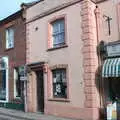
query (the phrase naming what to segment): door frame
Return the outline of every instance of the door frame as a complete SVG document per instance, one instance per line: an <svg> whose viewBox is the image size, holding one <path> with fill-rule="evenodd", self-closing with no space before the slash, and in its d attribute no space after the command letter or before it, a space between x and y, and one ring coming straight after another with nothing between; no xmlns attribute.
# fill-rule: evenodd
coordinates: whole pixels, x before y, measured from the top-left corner
<svg viewBox="0 0 120 120"><path fill-rule="evenodd" d="M27 67L28 71L28 73L31 73L33 71L36 75L36 84L37 82L37 76L36 72L42 70L43 72L43 83L44 87L43 85L44 91L44 106L43 111L45 110L45 87L44 74L44 70L45 62L34 62L36 63L27 64L28 69ZM36 112L38 112L38 107L36 106ZM38 100L36 100L36 105L39 105L38 104ZM35 93L37 97L37 89L36 90L36 93ZM37 85L35 86L37 87ZM43 112L43 113L44 113L45 112Z"/></svg>

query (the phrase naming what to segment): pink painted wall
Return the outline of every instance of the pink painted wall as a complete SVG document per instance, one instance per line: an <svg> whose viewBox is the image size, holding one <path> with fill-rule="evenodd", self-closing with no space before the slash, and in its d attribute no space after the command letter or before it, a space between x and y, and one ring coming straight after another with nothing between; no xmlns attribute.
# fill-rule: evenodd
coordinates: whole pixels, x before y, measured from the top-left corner
<svg viewBox="0 0 120 120"><path fill-rule="evenodd" d="M81 9L81 5L82 4L78 3L76 4L71 6L54 13L37 20L33 22L27 24L27 63L37 62L44 61L48 63L48 66L52 66L58 64L68 64L68 68L69 88L69 101L71 102L62 102L48 101L47 88L48 88L47 83L47 78L46 76L44 80L45 84L45 112L49 114L52 114L64 116L80 116L77 114L83 114L82 112L84 109L84 101L85 97L84 92L83 71L83 53L82 55L83 42L81 36L82 36L81 23L81 14L80 16ZM52 51L47 51L48 45L47 47L48 35L48 22L55 17L58 17L62 15L66 15L66 39L68 47ZM43 10L46 9L53 7L64 2L67 2L71 0L64 1L66 0L62 0L59 2L55 0L51 3L49 0L46 0L43 6L42 1L41 3L27 10L27 21L32 20L30 19L37 15L37 14L41 14L41 6ZM35 29L37 26L38 30L36 31ZM75 109L76 113L72 113ZM77 112L81 110L81 113Z"/></svg>
<svg viewBox="0 0 120 120"><path fill-rule="evenodd" d="M71 117L73 118L95 120L99 118L99 90L97 89L95 80L96 80L95 76L98 66L98 58L96 49L97 45L96 28L96 23L94 11L96 6L91 0L85 0L81 2L75 4L43 17L31 22L30 21L34 19L38 16L44 15L45 13L56 9L56 7L60 7L67 3L71 2L80 1L78 0L60 0L58 3L58 0L52 0L52 3L50 0L46 0L32 7L27 9L26 13L27 21L27 35L27 63L40 62L44 62L48 63L48 67L60 64L66 64L68 65L69 91L69 102L48 101L49 97L47 92L51 90L48 85L50 81L48 79L47 73L44 74L45 92L45 114L52 114L67 117ZM64 15L66 19L66 39L68 47L51 51L47 51L48 45L48 22L52 19ZM36 91L30 91L32 94ZM34 99L33 101L34 105L35 103ZM36 86L31 85L34 87ZM38 30L35 29L38 28ZM33 80L31 83L32 84Z"/></svg>
<svg viewBox="0 0 120 120"><path fill-rule="evenodd" d="M120 12L118 13L117 14L118 8L118 4L120 4L120 1L118 0L108 0L104 2L99 4L98 5L100 9L101 19L101 30L100 37L101 35L100 39L105 41L108 42L120 40L120 26L119 28L120 19L118 19L118 16L120 16ZM112 18L111 23L111 34L109 37L108 33L107 22L106 24L104 17L103 19L103 15L106 15Z"/></svg>
<svg viewBox="0 0 120 120"><path fill-rule="evenodd" d="M43 14L45 12L57 7L62 5L63 7L64 5L65 4L70 2L81 1L79 0L59 0L59 3L58 0L45 0L41 2L40 3L35 5L36 6L30 7L27 11L27 15L26 13L27 17L26 16L27 20L31 20L32 19L38 15Z"/></svg>

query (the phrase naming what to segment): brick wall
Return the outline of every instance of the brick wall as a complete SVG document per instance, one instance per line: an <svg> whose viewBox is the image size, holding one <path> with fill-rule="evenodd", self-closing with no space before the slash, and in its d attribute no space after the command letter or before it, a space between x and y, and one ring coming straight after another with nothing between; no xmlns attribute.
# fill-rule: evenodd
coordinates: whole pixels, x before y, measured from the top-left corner
<svg viewBox="0 0 120 120"><path fill-rule="evenodd" d="M8 81L9 87L9 99L13 99L14 93L13 95L14 91L14 86L13 71L14 67L21 66L19 65L24 65L26 61L26 44L25 25L24 21L21 16L22 15L20 15L15 18L11 18L10 20L6 21L1 24L0 25L0 56L8 56L9 62L9 77ZM11 26L13 27L15 31L14 40L14 48L10 49L6 49L6 47L5 49L6 45L5 32L6 28L10 27Z"/></svg>

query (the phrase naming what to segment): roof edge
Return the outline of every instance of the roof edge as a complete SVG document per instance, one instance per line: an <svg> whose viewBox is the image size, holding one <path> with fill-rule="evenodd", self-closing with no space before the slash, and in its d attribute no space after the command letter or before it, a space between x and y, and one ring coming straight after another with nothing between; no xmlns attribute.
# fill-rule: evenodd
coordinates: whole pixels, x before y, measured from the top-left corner
<svg viewBox="0 0 120 120"><path fill-rule="evenodd" d="M0 21L0 25L5 24L21 16L22 16L23 10L22 9L12 14L5 18L1 20Z"/></svg>
<svg viewBox="0 0 120 120"><path fill-rule="evenodd" d="M96 0L96 4L97 4L108 1L109 0Z"/></svg>
<svg viewBox="0 0 120 120"><path fill-rule="evenodd" d="M27 3L22 3L21 6L22 9L26 9L31 7L35 5L40 2L45 1L43 0L39 0L35 1Z"/></svg>

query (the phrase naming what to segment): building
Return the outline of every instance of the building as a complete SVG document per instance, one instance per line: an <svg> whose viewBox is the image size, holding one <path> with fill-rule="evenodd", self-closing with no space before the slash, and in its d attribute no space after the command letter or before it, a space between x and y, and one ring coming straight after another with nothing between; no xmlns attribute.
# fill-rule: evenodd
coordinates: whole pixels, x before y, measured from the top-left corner
<svg viewBox="0 0 120 120"><path fill-rule="evenodd" d="M120 68L119 67L120 45L120 1L118 0L107 0L98 4L98 6L99 10L97 12L99 13L97 21L98 31L98 40L99 42L104 44L104 51L101 47L100 53L101 57L100 66L102 66L101 71L101 93L103 107L106 108L110 105L115 105L117 102L116 109L117 116L116 114L116 119L120 119L120 112L119 107L120 109L119 102L120 98L119 83L120 85L119 76L120 78L119 72ZM103 40L102 41L102 42L99 41Z"/></svg>
<svg viewBox="0 0 120 120"><path fill-rule="evenodd" d="M25 9L26 21L26 39L27 43L26 52L26 60L28 68L27 96L27 104L26 104L28 112L36 112L38 111L59 116L75 118L80 119L91 120L95 120L100 119L102 112L106 116L105 112L107 107L107 92L105 91L110 89L106 87L108 83L105 83L105 79L109 77L104 76L104 68L106 69L109 64L106 65L109 56L104 55L107 51L105 50L106 46L109 46L109 42L118 41L114 43L117 43L120 38L120 27L119 23L120 17L120 0L58 0L51 0L43 0L33 4L23 4L23 8ZM107 76L111 77L107 72ZM116 67L117 66L113 60Z"/></svg>
<svg viewBox="0 0 120 120"><path fill-rule="evenodd" d="M23 11L21 10L17 12L0 21L0 106L5 107L19 109L24 109L23 103L24 105L23 92L24 88L23 81L20 81L20 66L21 66L25 65L26 61L26 44L25 21L22 15L23 13Z"/></svg>
<svg viewBox="0 0 120 120"><path fill-rule="evenodd" d="M95 83L95 73L98 66L98 59L96 49L97 44L96 35L96 27L95 20L96 22L94 11L96 8L96 4L89 0L85 1L79 0L60 0L58 3L58 0L44 0L26 9L26 21L27 55L26 60L28 65L29 71L29 77L27 93L27 107L30 112L44 111L45 114L50 114L67 117L82 119L97 119L99 116L99 95L98 90Z"/></svg>

